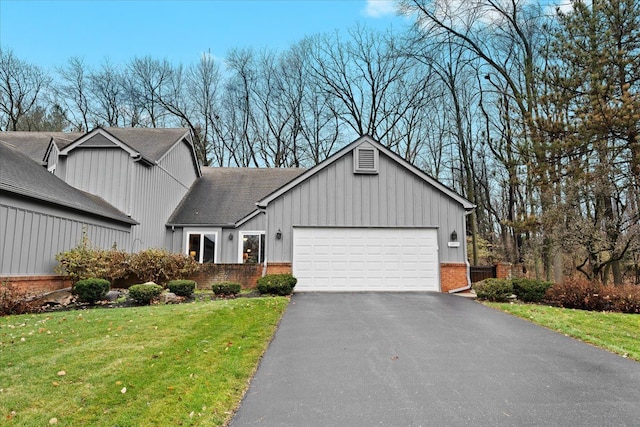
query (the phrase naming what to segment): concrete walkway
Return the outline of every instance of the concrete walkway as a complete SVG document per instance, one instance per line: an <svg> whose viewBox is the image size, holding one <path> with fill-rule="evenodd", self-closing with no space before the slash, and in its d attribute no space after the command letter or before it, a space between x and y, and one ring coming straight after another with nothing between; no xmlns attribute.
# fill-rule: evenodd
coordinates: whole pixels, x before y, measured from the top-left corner
<svg viewBox="0 0 640 427"><path fill-rule="evenodd" d="M280 326L231 425L235 427L258 425L275 426L640 426L640 363L623 358L457 296L437 293L359 293L350 294L305 293L294 295Z"/></svg>

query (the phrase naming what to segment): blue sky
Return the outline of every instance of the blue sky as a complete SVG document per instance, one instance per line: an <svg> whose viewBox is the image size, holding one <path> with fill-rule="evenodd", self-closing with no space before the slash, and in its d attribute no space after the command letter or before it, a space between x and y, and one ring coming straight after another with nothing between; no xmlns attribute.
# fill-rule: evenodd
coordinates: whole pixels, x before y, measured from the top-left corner
<svg viewBox="0 0 640 427"><path fill-rule="evenodd" d="M107 58L114 64L121 64L137 56L149 55L158 59L167 58L170 62L187 64L197 61L202 53L210 51L215 57L223 58L230 49L237 47L284 49L305 36L337 30L344 30L358 23L381 29L391 26L399 31L407 24L407 20L394 14L391 0L294 0L278 1L256 0L187 0L183 1L119 0L0 0L0 45L4 49L12 49L18 58L48 68L64 65L71 56L83 57L88 64L97 65Z"/></svg>

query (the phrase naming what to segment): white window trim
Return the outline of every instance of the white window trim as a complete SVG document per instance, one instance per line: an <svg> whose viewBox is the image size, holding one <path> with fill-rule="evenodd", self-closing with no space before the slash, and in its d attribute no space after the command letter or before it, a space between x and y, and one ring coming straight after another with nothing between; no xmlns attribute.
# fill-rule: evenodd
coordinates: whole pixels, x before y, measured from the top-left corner
<svg viewBox="0 0 640 427"><path fill-rule="evenodd" d="M264 230L260 231L252 231L249 230L245 231L239 231L238 246L238 263L243 264L243 244L245 235L264 235L264 241L261 243L264 244L266 240L266 233ZM258 265L265 261L263 260L259 260ZM265 259L266 257L266 251L265 253ZM260 247L259 251L262 249Z"/></svg>
<svg viewBox="0 0 640 427"><path fill-rule="evenodd" d="M218 263L218 248L220 240L219 239L219 232L211 230L195 230L191 231L187 231L185 237L185 242L184 246L186 255L189 256L189 246L190 236L195 234L200 235L215 235L214 258L214 264ZM199 260L195 260L202 265L202 260L204 253L204 240L202 237L200 240L199 256Z"/></svg>

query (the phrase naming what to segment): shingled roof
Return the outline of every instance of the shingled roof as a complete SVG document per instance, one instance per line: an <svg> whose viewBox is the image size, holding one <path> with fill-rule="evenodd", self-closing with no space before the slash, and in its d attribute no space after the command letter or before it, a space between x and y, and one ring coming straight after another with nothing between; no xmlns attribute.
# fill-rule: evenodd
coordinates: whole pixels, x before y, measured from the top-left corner
<svg viewBox="0 0 640 427"><path fill-rule="evenodd" d="M52 174L43 167L18 150L15 146L0 141L0 190L23 196L102 217L133 225L138 223L116 208L101 198L74 188Z"/></svg>
<svg viewBox="0 0 640 427"><path fill-rule="evenodd" d="M84 134L77 132L42 132L20 131L6 131L0 133L0 141L14 146L19 151L23 153L33 160L39 163L43 163L47 149L52 138L53 138L60 149L63 148Z"/></svg>
<svg viewBox="0 0 640 427"><path fill-rule="evenodd" d="M185 128L102 128L107 132L130 147L137 151L145 157L155 162L161 159L164 154L180 140L189 134L189 130Z"/></svg>
<svg viewBox="0 0 640 427"><path fill-rule="evenodd" d="M303 173L305 169L295 168L221 168L202 167L202 177L197 180L183 199L168 221L168 225L195 225L228 226L234 225L257 209L256 202Z"/></svg>

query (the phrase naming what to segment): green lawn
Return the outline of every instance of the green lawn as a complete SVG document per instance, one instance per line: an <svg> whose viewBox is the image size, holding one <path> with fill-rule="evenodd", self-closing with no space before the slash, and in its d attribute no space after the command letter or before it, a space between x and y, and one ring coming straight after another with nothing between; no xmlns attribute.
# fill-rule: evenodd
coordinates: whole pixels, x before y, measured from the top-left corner
<svg viewBox="0 0 640 427"><path fill-rule="evenodd" d="M231 416L244 392L261 356L264 352L288 303L288 299L269 297L115 309L99 309L4 317L0 318L0 424L12 426L43 426L53 424L60 426L200 426L223 425Z"/></svg>
<svg viewBox="0 0 640 427"><path fill-rule="evenodd" d="M528 320L532 322L610 351L640 362L640 315L576 310L530 304L484 303L487 305Z"/></svg>

